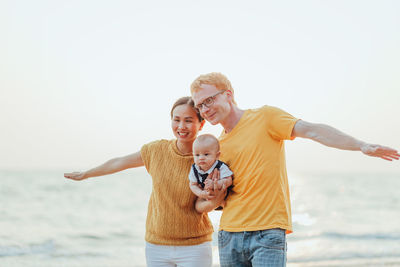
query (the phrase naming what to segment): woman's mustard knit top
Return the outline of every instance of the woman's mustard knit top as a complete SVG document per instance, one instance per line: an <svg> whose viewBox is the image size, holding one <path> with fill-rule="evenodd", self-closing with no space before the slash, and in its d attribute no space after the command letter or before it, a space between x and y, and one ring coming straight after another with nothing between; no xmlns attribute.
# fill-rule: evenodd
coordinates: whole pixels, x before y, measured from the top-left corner
<svg viewBox="0 0 400 267"><path fill-rule="evenodd" d="M190 191L188 176L193 160L192 154L184 154L180 153L176 145L176 140L159 140L144 145L141 150L141 156L145 166L152 179L152 191L148 206L148 211L146 223L146 233L145 237L146 241L153 244L178 246L183 245L196 245L207 241L211 241L213 229L212 225L208 217L207 213L199 214L195 209L196 196Z"/></svg>

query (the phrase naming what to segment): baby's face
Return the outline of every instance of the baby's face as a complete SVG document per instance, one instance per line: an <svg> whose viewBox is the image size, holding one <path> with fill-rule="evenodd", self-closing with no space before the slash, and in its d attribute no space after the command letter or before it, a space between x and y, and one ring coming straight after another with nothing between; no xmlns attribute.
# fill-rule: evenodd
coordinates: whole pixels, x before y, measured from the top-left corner
<svg viewBox="0 0 400 267"><path fill-rule="evenodd" d="M217 148L214 144L207 142L202 143L197 141L194 145L193 150L194 161L197 166L203 171L206 171L211 168L215 161L218 159L219 153L217 150Z"/></svg>

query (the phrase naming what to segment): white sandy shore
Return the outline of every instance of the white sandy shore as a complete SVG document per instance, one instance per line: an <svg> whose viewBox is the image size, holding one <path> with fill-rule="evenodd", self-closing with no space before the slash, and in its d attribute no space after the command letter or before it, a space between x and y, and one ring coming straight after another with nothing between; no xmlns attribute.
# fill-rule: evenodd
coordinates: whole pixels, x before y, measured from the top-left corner
<svg viewBox="0 0 400 267"><path fill-rule="evenodd" d="M379 258L375 259L364 259L342 260L337 260L325 261L311 262L291 263L290 260L287 264L287 267L377 267L381 266L400 267L400 258ZM214 264L213 267L219 267L219 264Z"/></svg>
<svg viewBox="0 0 400 267"><path fill-rule="evenodd" d="M373 267L384 266L400 266L400 258L369 258L367 259L359 259L337 260L324 261L312 262L307 262L291 263L289 258L289 260L287 267L344 267L370 267L375 266Z"/></svg>

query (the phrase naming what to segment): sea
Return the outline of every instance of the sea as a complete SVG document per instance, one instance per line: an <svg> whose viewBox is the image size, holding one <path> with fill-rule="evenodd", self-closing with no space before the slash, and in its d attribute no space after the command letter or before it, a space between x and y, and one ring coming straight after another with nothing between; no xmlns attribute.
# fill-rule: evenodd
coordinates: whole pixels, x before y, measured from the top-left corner
<svg viewBox="0 0 400 267"><path fill-rule="evenodd" d="M107 176L93 178L83 181L72 181L64 178L63 173L71 170L47 171L0 171L0 267L10 267L122 267L145 266L145 243L144 239L147 205L151 190L151 178L142 167ZM360 173L289 173L292 208L293 232L287 236L288 248L288 266L400 266L400 174ZM214 266L218 266L217 231L221 211L214 211L209 214L215 229L213 240L213 258Z"/></svg>

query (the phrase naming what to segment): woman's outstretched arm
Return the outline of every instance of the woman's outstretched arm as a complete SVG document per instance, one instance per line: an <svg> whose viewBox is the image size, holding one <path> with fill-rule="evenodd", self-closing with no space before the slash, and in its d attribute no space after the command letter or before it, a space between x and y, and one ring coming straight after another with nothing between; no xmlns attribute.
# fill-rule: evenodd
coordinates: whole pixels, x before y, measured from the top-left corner
<svg viewBox="0 0 400 267"><path fill-rule="evenodd" d="M110 160L99 166L91 169L87 171L81 172L64 173L64 177L70 179L80 181L78 180L83 180L88 178L106 175L118 172L126 169L131 168L139 167L144 165L141 155L140 151L123 157L114 158Z"/></svg>

